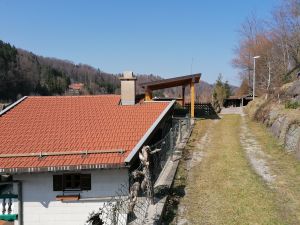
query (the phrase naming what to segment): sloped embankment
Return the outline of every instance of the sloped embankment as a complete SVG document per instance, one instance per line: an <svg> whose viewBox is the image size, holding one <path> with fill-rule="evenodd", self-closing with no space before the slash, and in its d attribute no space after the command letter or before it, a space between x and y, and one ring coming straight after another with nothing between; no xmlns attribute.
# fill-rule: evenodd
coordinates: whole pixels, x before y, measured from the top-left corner
<svg viewBox="0 0 300 225"><path fill-rule="evenodd" d="M188 151L188 159L182 159L181 164L174 183L173 189L184 186L184 190L179 199L179 211L172 224L184 225L191 224L219 225L248 224L287 224L281 213L281 209L276 198L275 194L252 169L253 166L256 172L268 181L273 182L273 177L265 159L268 155L262 152L258 143L253 135L248 135L251 131L239 115L222 115L222 119L218 120L197 120L192 135L185 151ZM243 143L241 145L240 135L244 138ZM252 165L249 164L248 157L250 158ZM248 147L255 145L255 148ZM244 151L244 143L246 148ZM188 166L191 162L192 166Z"/></svg>
<svg viewBox="0 0 300 225"><path fill-rule="evenodd" d="M248 105L245 110L250 117L258 121L262 122L279 141L285 148L289 152L295 152L297 156L300 160L300 108L296 109L286 109L282 103L287 99L281 101L281 105L278 100L272 100L266 101L262 99L257 99L249 104Z"/></svg>

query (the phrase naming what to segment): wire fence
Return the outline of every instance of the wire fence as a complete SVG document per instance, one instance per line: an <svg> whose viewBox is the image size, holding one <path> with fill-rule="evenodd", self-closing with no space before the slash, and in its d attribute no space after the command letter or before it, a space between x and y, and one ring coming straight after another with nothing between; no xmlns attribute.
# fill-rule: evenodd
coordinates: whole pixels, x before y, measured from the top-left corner
<svg viewBox="0 0 300 225"><path fill-rule="evenodd" d="M151 149L159 149L161 150L152 155L151 160L151 171L153 183L155 183L164 167L168 159L173 156L179 143L182 142L184 135L189 132L191 128L190 119L189 117L174 117L172 123L172 127L162 140L150 146Z"/></svg>
<svg viewBox="0 0 300 225"><path fill-rule="evenodd" d="M172 123L172 127L166 135L158 142L149 146L145 146L140 153L140 163L138 167L129 174L129 182L124 182L115 193L115 196L105 203L99 209L97 212L92 212L87 220L87 224L92 225L139 225L143 223L147 215L148 208L150 204L154 204L154 186L167 162L175 153L178 145L182 142L183 138L191 131L191 127L190 118L186 117L182 118L173 118Z"/></svg>

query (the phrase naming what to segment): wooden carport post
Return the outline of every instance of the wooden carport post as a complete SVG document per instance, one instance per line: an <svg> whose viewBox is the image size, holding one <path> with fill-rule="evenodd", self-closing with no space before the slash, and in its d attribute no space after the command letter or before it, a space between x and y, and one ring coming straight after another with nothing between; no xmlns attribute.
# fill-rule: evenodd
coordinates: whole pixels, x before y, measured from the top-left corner
<svg viewBox="0 0 300 225"><path fill-rule="evenodd" d="M183 84L182 89L182 106L184 109L185 105L185 87Z"/></svg>
<svg viewBox="0 0 300 225"><path fill-rule="evenodd" d="M152 89L151 91L148 87L145 92L145 101L151 101L152 99Z"/></svg>
<svg viewBox="0 0 300 225"><path fill-rule="evenodd" d="M191 113L191 118L194 118L194 112L195 96L195 91L194 84L194 80L193 78L190 84L190 90L191 106L191 110L190 115Z"/></svg>

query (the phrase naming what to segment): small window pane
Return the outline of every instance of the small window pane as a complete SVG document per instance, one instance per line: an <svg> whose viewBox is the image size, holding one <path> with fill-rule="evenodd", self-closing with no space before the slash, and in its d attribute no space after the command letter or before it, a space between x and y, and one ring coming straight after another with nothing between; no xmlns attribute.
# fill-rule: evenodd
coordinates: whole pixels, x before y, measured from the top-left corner
<svg viewBox="0 0 300 225"><path fill-rule="evenodd" d="M63 176L61 175L53 175L53 191L62 191L63 189Z"/></svg>
<svg viewBox="0 0 300 225"><path fill-rule="evenodd" d="M81 174L81 189L84 190L91 190L91 174Z"/></svg>

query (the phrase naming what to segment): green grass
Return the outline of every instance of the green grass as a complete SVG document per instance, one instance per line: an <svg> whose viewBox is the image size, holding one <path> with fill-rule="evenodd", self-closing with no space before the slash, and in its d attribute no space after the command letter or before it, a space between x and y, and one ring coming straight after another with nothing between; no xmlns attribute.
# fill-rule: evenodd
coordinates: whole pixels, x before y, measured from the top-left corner
<svg viewBox="0 0 300 225"><path fill-rule="evenodd" d="M199 119L196 123L189 141L186 146L182 159L180 161L175 177L174 182L170 191L170 196L167 203L165 213L163 217L164 224L173 224L173 223L178 212L178 206L180 202L180 199L184 197L185 193L185 188L187 183L187 179L188 173L186 169L186 161L190 158L190 154L193 149L195 146L195 142L205 134L208 127L211 123L211 120L209 120Z"/></svg>
<svg viewBox="0 0 300 225"><path fill-rule="evenodd" d="M300 165L299 160L297 160L294 153L287 153L274 137L267 130L263 125L252 121L248 121L248 125L252 132L256 137L263 149L271 158L268 162L270 168L273 174L276 174L275 191L276 189L276 198L279 203L281 207L281 214L289 224L300 224Z"/></svg>
<svg viewBox="0 0 300 225"><path fill-rule="evenodd" d="M253 171L246 158L243 150L240 145L239 138L241 118L237 115L226 115L223 119L216 123L212 124L211 141L205 149L205 156L201 163L195 166L191 171L189 180L185 182L189 190L180 203L187 208L185 214L191 224L231 225L262 224L286 224L285 219L280 212L280 208L276 197L276 193L265 184ZM212 121L198 121L193 132L193 135L189 143L188 151L197 151L197 143L201 137L205 132L205 124ZM182 168L177 172L180 177L185 174L181 174Z"/></svg>

